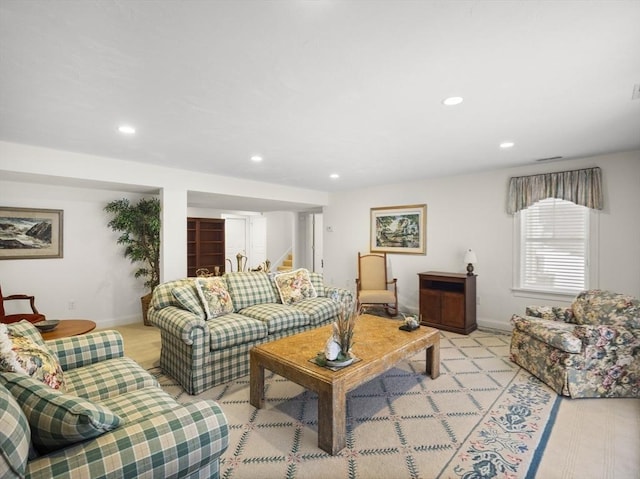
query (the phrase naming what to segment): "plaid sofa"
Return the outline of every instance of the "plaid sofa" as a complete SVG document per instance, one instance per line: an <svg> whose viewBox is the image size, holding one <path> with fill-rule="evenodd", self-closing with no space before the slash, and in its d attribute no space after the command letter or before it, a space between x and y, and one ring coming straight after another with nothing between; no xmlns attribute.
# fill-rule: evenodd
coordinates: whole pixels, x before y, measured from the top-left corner
<svg viewBox="0 0 640 479"><path fill-rule="evenodd" d="M514 326L510 348L511 359L543 381L559 394L574 398L597 397L640 397L640 301L632 296L599 290L588 290L580 293L569 308L557 307L527 307L525 316L513 315L511 321Z"/></svg>
<svg viewBox="0 0 640 479"><path fill-rule="evenodd" d="M233 302L234 312L205 321L205 313L195 304L190 304L188 309L177 297L176 290L186 285L193 285L196 278L187 278L164 283L155 288L148 315L149 321L161 330L161 345L160 366L164 372L177 380L188 393L194 395L214 386L249 374L249 351L253 346L333 322L337 316L343 303L353 301L353 295L350 290L326 286L321 273L308 273L318 297L299 300L292 304L282 304L274 279L274 275L264 272L229 272L222 277Z"/></svg>
<svg viewBox="0 0 640 479"><path fill-rule="evenodd" d="M66 390L63 394L26 375L6 372L0 373L0 478L57 478L217 478L219 474L219 458L228 446L228 427L226 418L216 402L208 400L180 404L160 388L155 378L129 358L124 357L122 336L116 331L95 332L86 335L43 342L37 328L15 322L19 335L27 336L56 354L62 366ZM58 448L54 442L69 438L72 432L69 421L81 417L81 408L102 411L92 422L113 420L117 416L119 425L94 437L75 437L73 443ZM47 439L53 446L46 453L34 446L35 436ZM91 424L78 419L80 435Z"/></svg>

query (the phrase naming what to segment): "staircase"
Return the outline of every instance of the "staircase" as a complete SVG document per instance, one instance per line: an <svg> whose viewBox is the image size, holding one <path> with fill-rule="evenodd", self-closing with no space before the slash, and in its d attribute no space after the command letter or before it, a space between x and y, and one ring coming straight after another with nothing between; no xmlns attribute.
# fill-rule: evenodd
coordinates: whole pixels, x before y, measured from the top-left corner
<svg viewBox="0 0 640 479"><path fill-rule="evenodd" d="M282 265L279 265L277 268L278 271L288 271L292 270L293 264L293 258L292 253L288 254L287 258L283 260Z"/></svg>

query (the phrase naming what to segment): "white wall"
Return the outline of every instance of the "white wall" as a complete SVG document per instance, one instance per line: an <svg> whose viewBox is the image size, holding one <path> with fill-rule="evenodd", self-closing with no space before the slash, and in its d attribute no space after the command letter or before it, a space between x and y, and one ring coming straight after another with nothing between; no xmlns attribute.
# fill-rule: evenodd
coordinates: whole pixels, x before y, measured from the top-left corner
<svg viewBox="0 0 640 479"><path fill-rule="evenodd" d="M0 260L0 282L4 295L15 294L30 294L36 296L36 308L50 319L70 318L91 319L100 324L123 324L141 321L140 297L147 294L140 279L135 279L133 275L138 266L123 257L123 247L115 243L119 235L106 226L111 217L102 210L109 201L126 197L135 202L140 196L125 192L83 189L0 181L0 204L4 206L63 209L63 258L15 260ZM27 302L12 301L14 312L29 311ZM75 309L69 309L69 302L75 302Z"/></svg>
<svg viewBox="0 0 640 479"><path fill-rule="evenodd" d="M596 166L603 170L605 208L599 215L599 287L627 293L640 297L640 151L542 164L462 176L428 179L407 183L331 194L329 206L325 208L324 222L325 226L324 238L325 278L332 284L353 289L357 270L357 251L369 252L370 207L427 203L427 255L390 255L390 276L398 278L399 301L402 309L418 312L418 284L417 273L427 271L465 272L463 258L466 248L472 248L477 254L478 320L480 325L510 330L509 319L513 313L523 313L527 304L568 304L561 302L542 302L538 299L517 297L512 294L513 249L512 245L513 219L505 210L508 179L515 176ZM334 232L326 232L329 226Z"/></svg>

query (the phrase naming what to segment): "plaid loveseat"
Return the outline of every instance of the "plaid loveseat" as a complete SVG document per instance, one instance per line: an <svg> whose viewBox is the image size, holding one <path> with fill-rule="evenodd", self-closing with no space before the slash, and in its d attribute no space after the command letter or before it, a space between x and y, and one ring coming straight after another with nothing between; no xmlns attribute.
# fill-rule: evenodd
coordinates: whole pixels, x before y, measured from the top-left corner
<svg viewBox="0 0 640 479"><path fill-rule="evenodd" d="M122 336L116 331L95 332L86 335L44 342L35 327L25 321L11 325L17 334L28 337L57 355L63 370L66 391L62 393L27 375L7 372L0 373L0 478L57 478L216 478L219 474L219 458L228 446L228 427L226 417L216 402L203 400L181 405L160 388L155 378L129 358L124 357ZM83 436L89 427L110 421L113 428L92 438ZM94 409L100 413L86 420L87 409ZM60 446L59 442L69 442L73 434L72 444ZM40 449L44 440L47 451Z"/></svg>
<svg viewBox="0 0 640 479"><path fill-rule="evenodd" d="M342 304L353 301L353 294L349 290L324 285L322 273L308 272L309 278L318 296L297 301L291 304L283 304L275 284L274 275L263 272L230 272L223 275L222 280L232 299L234 311L209 320L198 301L197 294L191 293L192 300L186 304L184 296L177 292L186 286L194 291L196 278L187 278L164 283L155 288L148 315L149 321L161 330L160 366L164 372L177 380L188 393L194 395L214 386L249 374L249 351L253 346L331 323L336 319Z"/></svg>
<svg viewBox="0 0 640 479"><path fill-rule="evenodd" d="M513 328L510 350L511 360L532 373L560 394L574 398L599 397L640 397L640 301L632 296L600 290L588 290L580 293L569 308L555 307L527 307L525 316L513 315L512 320Z"/></svg>

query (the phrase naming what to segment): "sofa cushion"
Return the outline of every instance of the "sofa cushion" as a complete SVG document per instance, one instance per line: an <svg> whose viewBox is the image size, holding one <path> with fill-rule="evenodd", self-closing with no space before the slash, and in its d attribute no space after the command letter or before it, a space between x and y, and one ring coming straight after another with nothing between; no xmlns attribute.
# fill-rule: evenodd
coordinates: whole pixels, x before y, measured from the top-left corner
<svg viewBox="0 0 640 479"><path fill-rule="evenodd" d="M0 386L0 477L24 477L29 454L30 438L30 429L26 417L13 396L6 388Z"/></svg>
<svg viewBox="0 0 640 479"><path fill-rule="evenodd" d="M201 302L204 307L206 318L208 320L233 312L234 308L232 300L227 288L227 284L223 277L210 277L206 278L197 278L195 282L197 291Z"/></svg>
<svg viewBox="0 0 640 479"><path fill-rule="evenodd" d="M190 283L175 287L171 291L172 295L182 308L189 311L200 319L205 319L206 315L195 283Z"/></svg>
<svg viewBox="0 0 640 479"><path fill-rule="evenodd" d="M310 325L319 325L337 317L341 304L327 297L319 297L298 301L290 307L303 311L309 316Z"/></svg>
<svg viewBox="0 0 640 479"><path fill-rule="evenodd" d="M624 326L632 329L636 329L640 328L640 300L632 296L608 291L598 290L588 290L580 293L576 298L572 305L574 315L576 324L587 325L597 325L601 324L613 326Z"/></svg>
<svg viewBox="0 0 640 479"><path fill-rule="evenodd" d="M224 349L233 346L262 339L268 337L268 332L267 325L258 320L247 317L237 313L231 313L218 318L214 321L210 321L206 323L209 327L210 333L210 347L211 351Z"/></svg>
<svg viewBox="0 0 640 479"><path fill-rule="evenodd" d="M121 424L121 419L106 408L88 400L54 390L31 377L15 373L2 373L2 383L11 393L17 401L26 416L30 426L32 441L40 453L47 453L98 436L117 427Z"/></svg>
<svg viewBox="0 0 640 479"><path fill-rule="evenodd" d="M275 303L277 302L273 287L269 278L269 275L265 272L232 272L224 274L234 306L236 312L240 311L245 308L256 304L269 303Z"/></svg>
<svg viewBox="0 0 640 479"><path fill-rule="evenodd" d="M120 417L125 423L130 424L145 418L154 416L170 410L182 407L173 397L158 387L151 387L125 393L118 396L100 401L99 404L107 408Z"/></svg>
<svg viewBox="0 0 640 479"><path fill-rule="evenodd" d="M540 341L562 351L569 353L580 353L582 350L582 341L574 333L575 325L567 323L531 317L522 317L517 315L513 315L511 321L515 328Z"/></svg>
<svg viewBox="0 0 640 479"><path fill-rule="evenodd" d="M159 387L156 379L129 357L121 357L102 361L66 371L65 375L67 382L67 393L95 401L103 400L111 397L118 396L127 392L152 387Z"/></svg>
<svg viewBox="0 0 640 479"><path fill-rule="evenodd" d="M16 335L15 330L9 330L4 324L0 324L0 371L7 372L13 372L28 375L42 382L51 388L64 390L64 375L58 358L45 346L37 343L29 337Z"/></svg>
<svg viewBox="0 0 640 479"><path fill-rule="evenodd" d="M274 279L282 304L289 305L301 300L318 297L315 289L310 279L308 270L303 268L295 270L274 275Z"/></svg>
<svg viewBox="0 0 640 479"><path fill-rule="evenodd" d="M310 324L310 316L305 311L282 304L272 303L267 303L263 304L251 306L242 310L240 314L261 321L267 325L269 335L284 330L298 328Z"/></svg>
<svg viewBox="0 0 640 479"><path fill-rule="evenodd" d="M309 277L318 297L326 297L326 294L324 282L323 273L317 272L309 272Z"/></svg>

